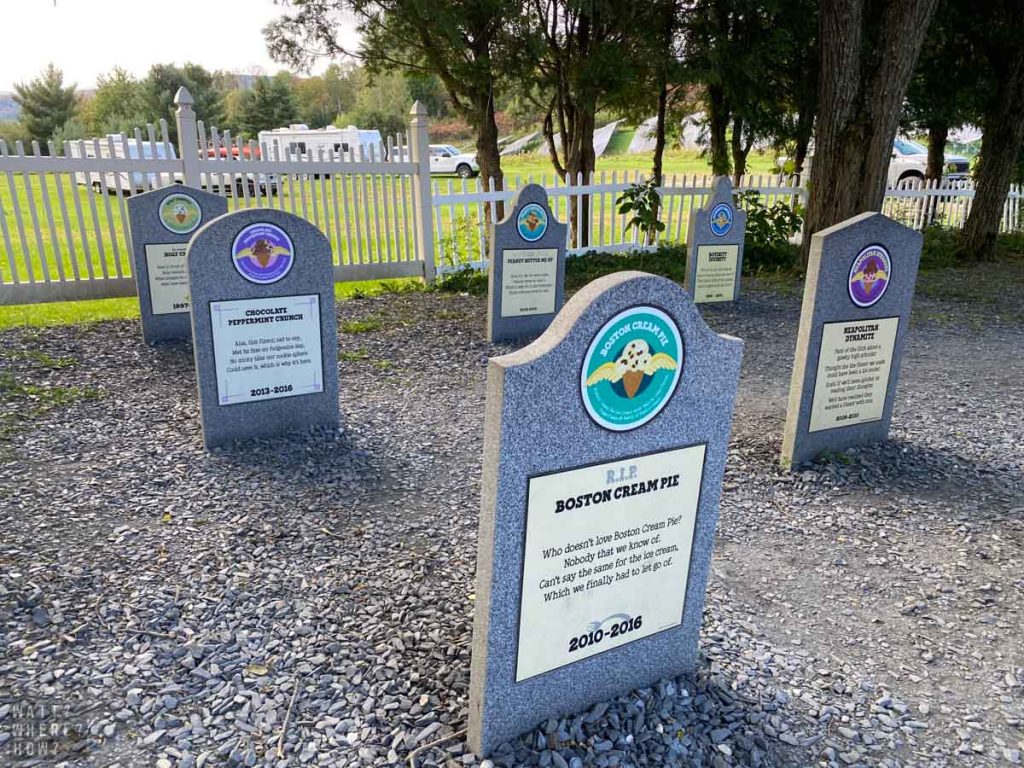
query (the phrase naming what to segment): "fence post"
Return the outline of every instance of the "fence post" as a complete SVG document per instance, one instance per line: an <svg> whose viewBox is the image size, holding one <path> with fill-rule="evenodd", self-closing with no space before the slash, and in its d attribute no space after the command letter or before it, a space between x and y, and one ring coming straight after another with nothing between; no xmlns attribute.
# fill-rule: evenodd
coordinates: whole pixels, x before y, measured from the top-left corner
<svg viewBox="0 0 1024 768"><path fill-rule="evenodd" d="M199 147L196 120L196 116L193 110L193 99L186 87L181 86L175 96L177 134L178 132L178 155L183 164L183 183L201 189L199 163Z"/></svg>
<svg viewBox="0 0 1024 768"><path fill-rule="evenodd" d="M416 236L417 256L424 264L424 277L428 284L434 282L436 275L433 238L429 140L427 117L427 110L419 101L415 101L410 111L411 115L409 137L412 162L417 164L416 181L413 185L414 199L414 224Z"/></svg>

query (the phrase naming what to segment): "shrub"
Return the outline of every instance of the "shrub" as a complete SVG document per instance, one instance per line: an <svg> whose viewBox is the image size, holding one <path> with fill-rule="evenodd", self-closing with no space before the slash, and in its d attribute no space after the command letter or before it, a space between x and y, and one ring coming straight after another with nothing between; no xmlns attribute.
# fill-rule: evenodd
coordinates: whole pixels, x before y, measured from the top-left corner
<svg viewBox="0 0 1024 768"><path fill-rule="evenodd" d="M626 229L634 227L644 236L645 242L652 242L655 234L665 230L666 224L658 219L658 215L661 204L661 199L653 176L642 182L636 183L627 188L616 200L619 215L633 213L632 218L626 223Z"/></svg>
<svg viewBox="0 0 1024 768"><path fill-rule="evenodd" d="M744 254L744 271L750 275L763 271L792 270L797 262L798 248L789 241L802 227L804 210L800 205L794 206L780 200L769 206L765 205L759 192L752 190L739 194L740 205L747 214Z"/></svg>

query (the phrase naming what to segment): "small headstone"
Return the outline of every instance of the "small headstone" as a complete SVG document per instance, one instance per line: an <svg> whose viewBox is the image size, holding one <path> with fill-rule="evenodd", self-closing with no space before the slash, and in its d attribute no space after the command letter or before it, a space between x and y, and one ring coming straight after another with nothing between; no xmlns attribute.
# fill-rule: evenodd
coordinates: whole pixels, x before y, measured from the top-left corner
<svg viewBox="0 0 1024 768"><path fill-rule="evenodd" d="M491 227L487 337L492 342L513 341L537 336L545 330L561 308L564 298L565 249L567 226L557 221L550 208L546 191L540 185L530 184L520 189L512 205L512 211L504 220Z"/></svg>
<svg viewBox="0 0 1024 768"><path fill-rule="evenodd" d="M545 719L581 711L596 703L694 667L743 343L710 331L687 294L670 280L638 272L623 272L596 280L572 297L544 335L527 347L489 362L470 698L469 742L481 756Z"/></svg>
<svg viewBox="0 0 1024 768"><path fill-rule="evenodd" d="M861 214L812 236L784 435L781 462L785 468L813 459L825 452L838 452L852 446L883 441L887 439L923 241L922 235L876 212Z"/></svg>
<svg viewBox="0 0 1024 768"><path fill-rule="evenodd" d="M210 448L244 438L272 436L315 425L336 426L339 420L338 395L337 332L330 243L317 228L302 218L272 209L251 209L224 215L200 229L189 244L188 261L192 302L191 310L195 356L205 446Z"/></svg>
<svg viewBox="0 0 1024 768"><path fill-rule="evenodd" d="M692 210L687 236L688 245L685 284L695 303L704 303L734 301L739 297L747 213L735 206L732 183L728 177L721 176L713 178L712 193L706 206Z"/></svg>
<svg viewBox="0 0 1024 768"><path fill-rule="evenodd" d="M148 344L169 340L189 339L191 335L190 304L186 250L189 239L200 226L227 212L227 202L224 197L183 185L173 185L130 197L127 201L133 259L133 267L140 304L140 312L144 341Z"/></svg>

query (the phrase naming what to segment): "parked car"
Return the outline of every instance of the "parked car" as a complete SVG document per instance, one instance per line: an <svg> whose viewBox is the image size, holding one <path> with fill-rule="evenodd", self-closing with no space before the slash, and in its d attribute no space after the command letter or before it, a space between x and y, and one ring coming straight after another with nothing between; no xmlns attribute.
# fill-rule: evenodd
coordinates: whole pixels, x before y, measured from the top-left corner
<svg viewBox="0 0 1024 768"><path fill-rule="evenodd" d="M100 138L65 142L66 156L78 159L148 159L171 160L177 159L174 145L145 141L139 142L122 134L112 133ZM183 178L181 173L174 173L172 178L168 179L169 174L117 171L78 171L73 175L77 184L90 187L99 194L105 187L108 192L128 195L159 186L168 181L181 182Z"/></svg>
<svg viewBox="0 0 1024 768"><path fill-rule="evenodd" d="M894 141L893 149L887 177L888 186L894 187L902 183L923 182L927 167L927 148L917 142L898 136ZM968 178L970 161L966 157L945 153L945 162L944 179L950 181L961 181ZM813 152L813 145L804 164L804 177L809 178ZM776 162L782 167L787 158L781 156Z"/></svg>
<svg viewBox="0 0 1024 768"><path fill-rule="evenodd" d="M913 140L897 137L894 141L893 151L888 173L888 186L895 186L899 183L909 180L924 181L927 165L928 149ZM959 181L968 178L969 162L968 158L948 153L944 155L945 163L944 178L950 181Z"/></svg>
<svg viewBox="0 0 1024 768"><path fill-rule="evenodd" d="M455 174L464 179L474 177L479 174L479 168L474 154L463 154L455 147L451 145L432 145L428 146L430 151L430 166L432 174Z"/></svg>

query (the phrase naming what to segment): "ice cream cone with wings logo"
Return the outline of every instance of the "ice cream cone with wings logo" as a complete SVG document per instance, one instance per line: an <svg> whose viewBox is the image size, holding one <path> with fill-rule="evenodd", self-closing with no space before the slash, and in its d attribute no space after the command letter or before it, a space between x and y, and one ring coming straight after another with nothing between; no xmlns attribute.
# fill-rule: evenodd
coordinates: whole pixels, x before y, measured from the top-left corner
<svg viewBox="0 0 1024 768"><path fill-rule="evenodd" d="M586 386L591 387L602 381L607 381L613 384L621 382L627 398L634 398L646 378L653 376L660 370L675 370L678 364L676 360L666 353L651 353L649 344L644 339L635 339L626 344L616 361L603 364L593 371L586 380Z"/></svg>
<svg viewBox="0 0 1024 768"><path fill-rule="evenodd" d="M249 248L239 250L237 254L237 258L250 258L265 269L276 260L277 257L283 254L288 254L289 250L285 247L274 245L265 239L260 239Z"/></svg>

